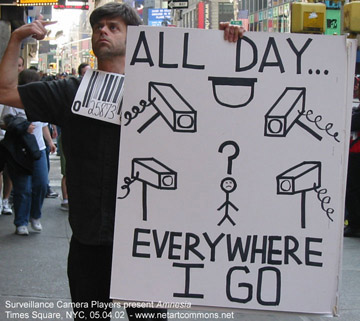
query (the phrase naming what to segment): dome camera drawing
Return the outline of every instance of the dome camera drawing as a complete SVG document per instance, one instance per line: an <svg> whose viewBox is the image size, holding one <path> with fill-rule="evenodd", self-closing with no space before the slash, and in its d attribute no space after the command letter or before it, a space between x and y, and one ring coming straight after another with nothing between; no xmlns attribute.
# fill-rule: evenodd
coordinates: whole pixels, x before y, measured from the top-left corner
<svg viewBox="0 0 360 321"><path fill-rule="evenodd" d="M249 104L252 100L254 96L254 89L257 78L245 78L223 77L208 77L208 80L212 82L213 95L217 103L223 106L231 108L236 108L243 107Z"/></svg>

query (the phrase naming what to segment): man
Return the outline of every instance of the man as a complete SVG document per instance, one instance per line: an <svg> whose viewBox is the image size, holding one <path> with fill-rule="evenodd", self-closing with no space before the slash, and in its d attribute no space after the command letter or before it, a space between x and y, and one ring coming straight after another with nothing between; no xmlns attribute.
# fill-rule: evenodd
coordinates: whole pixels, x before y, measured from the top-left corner
<svg viewBox="0 0 360 321"><path fill-rule="evenodd" d="M18 73L19 73L25 69L24 58L21 56L19 56L18 59L18 63L17 65L18 69Z"/></svg>
<svg viewBox="0 0 360 321"><path fill-rule="evenodd" d="M78 67L78 77L83 77L85 73L88 69L91 69L90 65L86 63L81 63Z"/></svg>
<svg viewBox="0 0 360 321"><path fill-rule="evenodd" d="M12 182L8 173L8 171L6 167L5 167L4 171L0 172L0 176L1 176L3 177L3 184L2 184L0 183L0 191L1 193L1 186L3 185L3 195L2 204L0 204L0 214L8 215L12 215L12 210L11 205L9 199L11 194L12 188ZM17 68L18 74L25 69L24 57L20 56L18 58L17 64ZM1 118L3 107L3 106L0 106L0 116ZM0 178L0 181L1 183L1 177Z"/></svg>
<svg viewBox="0 0 360 321"><path fill-rule="evenodd" d="M348 165L345 205L347 213L346 218L348 222L344 229L344 237L360 237L360 104L355 108L353 108L351 124L351 136L348 163ZM355 75L353 99L360 99L360 94L359 89L360 79Z"/></svg>
<svg viewBox="0 0 360 321"><path fill-rule="evenodd" d="M73 77L57 81L35 83L17 88L17 74L12 70L23 39L31 36L38 40L43 39L47 33L45 26L49 23L39 20L14 30L0 66L0 72L3 76L0 80L0 102L25 109L29 120L42 120L61 127L64 154L67 161L66 168L67 186L69 198L69 220L73 232L68 259L68 275L72 300L79 303L95 301L109 303L109 295L116 194L120 130L120 126L73 114L71 108L80 80ZM98 69L103 71L124 74L127 25L141 25L141 20L134 9L123 3L108 3L92 12L90 22L93 30L92 41L92 48L98 60ZM111 320L105 316L108 309L101 309L100 304L92 308L80 307L73 310L84 312L88 320ZM240 34L239 28L225 23L220 26L224 31L225 40L236 42ZM135 315L128 312L130 320L136 320Z"/></svg>

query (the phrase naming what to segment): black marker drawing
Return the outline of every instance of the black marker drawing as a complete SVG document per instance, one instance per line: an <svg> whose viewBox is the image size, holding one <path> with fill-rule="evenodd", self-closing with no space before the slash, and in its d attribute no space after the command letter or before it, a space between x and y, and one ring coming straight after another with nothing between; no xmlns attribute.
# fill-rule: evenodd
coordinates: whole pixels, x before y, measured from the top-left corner
<svg viewBox="0 0 360 321"><path fill-rule="evenodd" d="M233 226L236 225L229 215L229 206L230 206L236 211L240 210L229 200L229 194L236 190L237 186L236 180L230 177L227 177L222 180L220 185L221 189L225 192L226 198L225 202L216 210L220 211L220 210L225 207L225 214L224 216L218 224L219 227L227 218L230 221Z"/></svg>
<svg viewBox="0 0 360 321"><path fill-rule="evenodd" d="M124 180L125 184L121 188L126 190L126 195L118 198L119 199L124 199L129 195L130 191L130 185L137 181L142 182L142 196L143 218L144 221L147 221L147 187L150 186L163 190L177 190L177 173L163 164L157 160L153 158L134 158L132 161L132 169L131 178L127 177Z"/></svg>
<svg viewBox="0 0 360 321"><path fill-rule="evenodd" d="M182 96L172 84L153 82L149 82L148 93L148 100L157 112L146 122L138 130L139 134L161 115L163 119L174 132L196 132L197 128L197 113L193 108Z"/></svg>
<svg viewBox="0 0 360 321"><path fill-rule="evenodd" d="M138 177L138 173L136 173L134 178L132 180L130 177L126 177L124 178L124 182L125 184L121 186L121 189L126 190L126 192L124 196L118 196L118 199L125 199L130 193L130 185L136 181Z"/></svg>
<svg viewBox="0 0 360 321"><path fill-rule="evenodd" d="M150 48L148 41L146 37L145 31L141 31L139 35L138 41L131 60L130 65L134 65L138 63L147 63L150 67L154 67L154 61L151 55ZM189 48L189 38L190 34L188 33L184 33L183 50L182 68L186 68L190 69L201 70L205 69L205 65L192 64L188 62ZM164 52L166 47L164 44L164 32L159 32L159 48L158 55L159 53L158 68L178 68L180 64L174 63L164 63ZM139 57L139 53L146 56Z"/></svg>
<svg viewBox="0 0 360 321"><path fill-rule="evenodd" d="M306 209L305 205L306 199L306 192L311 191L316 191L321 185L321 162L315 161L305 161L287 170L276 177L277 185L277 195L292 195L296 194L301 193L301 227L304 229L306 225L305 220L305 213Z"/></svg>
<svg viewBox="0 0 360 321"><path fill-rule="evenodd" d="M225 147L230 145L234 147L235 151L233 155L228 156L228 161L227 174L231 175L232 173L232 161L239 156L240 149L237 143L233 141L226 141L220 145L218 152L222 154Z"/></svg>
<svg viewBox="0 0 360 321"><path fill-rule="evenodd" d="M232 108L236 108L245 106L249 104L252 100L254 96L254 89L257 78L244 78L222 77L208 77L208 80L212 82L213 96L217 103L223 106ZM222 99L219 98L218 91L220 94L221 88L225 88L227 87L237 87L235 92L234 90L234 95L223 95ZM236 100L236 103L224 102L223 100L225 97L228 99Z"/></svg>
<svg viewBox="0 0 360 321"><path fill-rule="evenodd" d="M175 262L174 264L173 262L173 267L185 268L185 287L184 292L178 293L173 293L174 298L175 297L186 298L197 298L201 299L204 298L204 295L200 293L191 293L190 290L190 271L193 269L204 269L205 264L202 264L180 263Z"/></svg>
<svg viewBox="0 0 360 321"><path fill-rule="evenodd" d="M317 195L318 200L319 200L321 205L321 209L325 212L329 220L332 222L335 221L329 216L331 215L336 211L331 207L327 205L331 202L331 197L327 195L328 191L326 188L319 189L315 187L314 190Z"/></svg>
<svg viewBox="0 0 360 321"><path fill-rule="evenodd" d="M133 119L134 119L140 114L144 112L147 107L152 106L152 105L154 101L151 101L147 102L144 100L140 100L139 105L142 107L137 106L133 106L131 109L131 111L126 111L123 117L128 121L123 125L125 126L129 125Z"/></svg>
<svg viewBox="0 0 360 321"><path fill-rule="evenodd" d="M266 114L265 117L265 130L264 135L266 136L285 137L293 126L297 124L311 134L318 140L322 140L322 137L310 128L300 121L300 117L305 113L305 107L306 89L303 87L287 87L281 95Z"/></svg>
<svg viewBox="0 0 360 321"><path fill-rule="evenodd" d="M306 110L308 111L304 111L304 113L306 120L310 122L315 124L315 125L319 130L324 131L337 142L341 142L340 141L337 137L339 136L339 133L337 132L332 133L329 131L333 128L334 124L330 122L325 125L325 127L320 126L320 122L323 120L321 115L318 115L313 118L315 119L312 119L309 117L313 115L313 111L311 110Z"/></svg>

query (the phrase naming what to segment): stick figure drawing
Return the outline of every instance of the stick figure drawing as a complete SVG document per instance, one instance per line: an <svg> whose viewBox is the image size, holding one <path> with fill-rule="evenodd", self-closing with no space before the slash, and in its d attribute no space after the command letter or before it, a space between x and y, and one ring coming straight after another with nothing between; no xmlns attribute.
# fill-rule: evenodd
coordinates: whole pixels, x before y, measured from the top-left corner
<svg viewBox="0 0 360 321"><path fill-rule="evenodd" d="M233 226L236 225L229 215L229 206L230 206L236 211L240 210L230 201L229 200L229 194L236 190L237 186L237 185L236 181L232 178L231 177L227 177L222 180L220 185L221 189L225 192L226 196L226 200L225 201L217 210L219 211L223 208L225 207L225 214L224 216L218 224L219 227L227 218L230 221Z"/></svg>

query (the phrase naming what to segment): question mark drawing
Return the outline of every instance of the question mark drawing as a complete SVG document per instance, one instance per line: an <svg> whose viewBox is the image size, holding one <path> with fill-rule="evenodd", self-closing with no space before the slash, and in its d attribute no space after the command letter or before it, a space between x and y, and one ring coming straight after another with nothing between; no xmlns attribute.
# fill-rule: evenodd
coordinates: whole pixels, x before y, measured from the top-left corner
<svg viewBox="0 0 360 321"><path fill-rule="evenodd" d="M228 157L228 161L227 174L232 174L232 161L238 157L240 152L240 149L237 143L233 141L225 141L225 142L221 144L218 151L219 153L223 153L224 148L229 145L233 146L235 150L234 154L229 156Z"/></svg>

